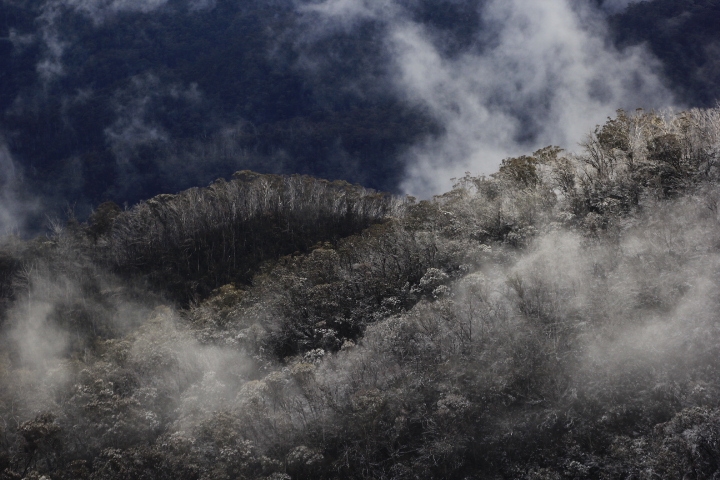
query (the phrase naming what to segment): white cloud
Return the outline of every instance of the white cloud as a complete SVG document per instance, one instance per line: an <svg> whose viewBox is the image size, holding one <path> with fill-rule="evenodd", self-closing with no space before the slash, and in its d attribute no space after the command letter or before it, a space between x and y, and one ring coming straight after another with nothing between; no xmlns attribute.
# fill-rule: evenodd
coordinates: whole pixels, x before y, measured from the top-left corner
<svg viewBox="0 0 720 480"><path fill-rule="evenodd" d="M617 13L622 11L626 9L629 5L643 1L653 1L651 0L604 0L602 4L602 9L610 13Z"/></svg>
<svg viewBox="0 0 720 480"><path fill-rule="evenodd" d="M153 101L161 96L168 95L178 98L180 95L199 98L199 93L196 86L192 86L187 92L176 86L164 87L157 76L150 74L145 74L133 78L127 88L116 92L114 101L115 105L116 119L114 123L105 129L105 136L119 162L124 163L129 162L137 147L155 143L168 141L168 136L161 126L155 123L151 117Z"/></svg>
<svg viewBox="0 0 720 480"><path fill-rule="evenodd" d="M12 157L8 148L0 136L0 237L10 234L18 234L22 233L27 215L37 209L37 202L23 197L21 190L21 175Z"/></svg>
<svg viewBox="0 0 720 480"><path fill-rule="evenodd" d="M216 5L216 0L189 0L188 4L191 11L195 11L208 10L213 9Z"/></svg>
<svg viewBox="0 0 720 480"><path fill-rule="evenodd" d="M129 12L149 13L161 8L167 4L169 0L64 0L62 4L76 11L84 14L93 20L96 24L100 24L118 13Z"/></svg>
<svg viewBox="0 0 720 480"><path fill-rule="evenodd" d="M315 26L317 31L320 26L322 29L351 28L355 26L359 20L376 20L380 19L388 21L401 15L403 11L395 0L326 0L318 3L298 3L299 10L305 14L314 14L324 23Z"/></svg>
<svg viewBox="0 0 720 480"><path fill-rule="evenodd" d="M19 33L17 29L10 28L8 34L8 40L13 44L13 48L16 52L20 52L29 46L35 43L36 39L35 35L31 34L25 34Z"/></svg>
<svg viewBox="0 0 720 480"><path fill-rule="evenodd" d="M65 74L62 58L65 50L69 44L66 33L61 31L58 23L65 12L70 11L84 15L90 19L96 27L122 13L150 13L158 10L166 6L169 0L49 0L43 4L40 15L37 20L40 26L40 35L45 47L45 54L37 64L36 69L44 85ZM195 11L213 8L216 0L189 0L189 10ZM30 38L15 35L12 39L14 45L30 40Z"/></svg>
<svg viewBox="0 0 720 480"><path fill-rule="evenodd" d="M61 76L65 73L62 61L62 57L67 44L62 38L57 23L61 14L61 10L58 4L54 3L46 3L41 14L37 19L41 26L40 33L45 49L44 55L36 66L36 70L43 84L46 85L57 77Z"/></svg>
<svg viewBox="0 0 720 480"><path fill-rule="evenodd" d="M452 185L450 179L469 171L476 174L494 172L502 158L551 144L573 148L594 125L601 123L618 108L663 107L673 104L673 98L658 76L659 64L642 47L618 51L608 41L604 16L588 4L561 0L488 0L479 10L484 28L476 34L475 44L452 58L445 56L437 35L431 35L423 25L414 21L401 7L404 3L387 0L376 4L360 0L327 0L304 9L322 17L316 29L349 28L358 20L371 19L386 23L386 43L394 69L389 84L409 102L426 108L444 127L445 135L414 146L406 153L407 171L402 187L407 192L424 197L444 191Z"/></svg>
<svg viewBox="0 0 720 480"><path fill-rule="evenodd" d="M49 0L43 4L40 16L36 19L40 27L39 33L45 48L44 55L35 67L42 82L46 86L55 79L64 75L63 55L69 44L66 33L61 30L59 23L66 11L73 11L84 15L90 18L97 27L113 16L121 12L136 12L149 13L165 5L168 0Z"/></svg>

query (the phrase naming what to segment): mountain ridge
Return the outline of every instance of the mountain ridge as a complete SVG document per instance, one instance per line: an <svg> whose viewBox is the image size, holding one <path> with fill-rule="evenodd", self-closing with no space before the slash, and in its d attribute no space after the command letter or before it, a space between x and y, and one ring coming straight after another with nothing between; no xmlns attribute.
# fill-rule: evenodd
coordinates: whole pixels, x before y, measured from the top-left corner
<svg viewBox="0 0 720 480"><path fill-rule="evenodd" d="M622 111L592 132L576 155L552 146L524 156L505 159L495 175L457 178L453 189L430 200L391 197L342 182L244 172L208 187L154 198L124 211L109 204L97 210L88 223L56 224L53 234L27 241L5 236L0 253L2 340L0 344L0 478L241 478L292 479L315 478L523 478L530 479L648 477L712 479L717 473L718 363L719 171L720 110L695 110L671 114ZM233 230L239 246L255 235L258 258L242 259L252 276L228 260ZM276 249L273 242L294 232L303 242ZM219 214L238 230L211 229ZM253 217L265 219L259 228L246 228ZM175 277L167 265L190 268ZM233 201L246 200L233 218ZM174 303L178 290L190 301Z"/></svg>

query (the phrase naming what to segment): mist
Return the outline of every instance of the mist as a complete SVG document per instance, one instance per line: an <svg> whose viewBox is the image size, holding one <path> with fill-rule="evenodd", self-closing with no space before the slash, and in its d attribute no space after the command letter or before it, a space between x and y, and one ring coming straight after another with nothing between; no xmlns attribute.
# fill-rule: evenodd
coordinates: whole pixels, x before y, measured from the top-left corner
<svg viewBox="0 0 720 480"><path fill-rule="evenodd" d="M629 6L633 4L638 3L643 0L602 0L601 3L601 8L606 11L612 14L620 12L624 10ZM646 1L653 1L651 0L644 0Z"/></svg>
<svg viewBox="0 0 720 480"><path fill-rule="evenodd" d="M329 0L302 7L302 11L312 16L314 27L329 34L338 29L351 29L371 20L382 23L385 29L384 44L391 66L388 78L381 79L387 88L407 101L426 109L442 126L443 133L416 144L403 154L405 175L400 188L405 192L425 198L449 189L452 179L460 177L467 171L477 175L495 172L500 159L555 144L572 151L585 133L619 109L653 109L674 107L673 93L664 84L659 63L643 46L617 50L610 41L604 14L589 2L572 3L561 0L548 2L514 1L477 2L473 13L478 16L479 26L468 45L454 51L448 47L447 36L414 19L413 6L391 1L375 2Z"/></svg>
<svg viewBox="0 0 720 480"><path fill-rule="evenodd" d="M691 96L666 76L674 63L656 58L658 46L619 40L624 11L645 12L651 2L546 0L331 0L225 1L48 0L41 3L1 2L0 138L0 478L116 479L139 478L300 480L313 478L398 479L716 478L720 424L719 280L718 276L720 109L678 111ZM70 205L76 212L36 236L38 223ZM714 62L689 75L712 80ZM361 183L396 193L392 196L335 179Z"/></svg>
<svg viewBox="0 0 720 480"><path fill-rule="evenodd" d="M640 21L623 17L629 10L650 9L645 3L601 2L446 1L436 5L425 1L294 1L234 3L182 1L168 2L49 0L38 4L4 3L0 58L8 76L1 89L2 123L9 152L23 171L29 187L55 217L71 204L81 220L106 199L130 205L155 194L201 185L247 167L265 173L300 173L360 183L373 188L427 198L446 190L464 173L489 174L506 158L553 144L574 152L583 135L618 109L658 109L698 104L691 98L712 91L712 62L687 70L694 85L678 85L678 75L666 79L678 54L658 60L656 44L625 40L620 34ZM39 214L25 223L37 226L44 222ZM710 40L699 51L712 52Z"/></svg>
<svg viewBox="0 0 720 480"><path fill-rule="evenodd" d="M0 236L23 234L25 230L25 223L27 216L38 211L38 202L29 195L22 180L22 170L13 159L8 147L0 136Z"/></svg>
<svg viewBox="0 0 720 480"><path fill-rule="evenodd" d="M386 196L345 183L244 172L205 188L156 197L124 211L107 203L85 223L69 222L45 238L1 247L0 414L3 420L2 461L11 473L82 478L188 475L191 479L228 477L267 478L466 478L470 475L527 478L651 473L664 478L680 478L691 470L708 479L717 471L712 441L718 418L718 249L720 198L717 191L720 111L713 109L668 114L620 112L588 136L577 154L551 149L506 161L493 176L462 176L449 191L428 201Z"/></svg>

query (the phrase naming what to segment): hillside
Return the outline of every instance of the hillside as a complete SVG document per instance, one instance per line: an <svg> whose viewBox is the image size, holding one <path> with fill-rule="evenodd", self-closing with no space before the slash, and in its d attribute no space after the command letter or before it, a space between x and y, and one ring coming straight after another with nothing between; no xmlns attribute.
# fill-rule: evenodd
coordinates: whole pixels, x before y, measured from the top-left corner
<svg viewBox="0 0 720 480"><path fill-rule="evenodd" d="M720 413L720 312L719 109L665 114L621 111L589 135L577 154L549 146L530 155L505 159L497 173L487 177L460 177L451 191L427 201L389 196L341 182L240 172L228 181L152 198L126 210L106 202L84 224L72 219L56 226L50 236L27 241L4 236L0 256L0 419L0 479L236 479L406 479L717 478Z"/></svg>

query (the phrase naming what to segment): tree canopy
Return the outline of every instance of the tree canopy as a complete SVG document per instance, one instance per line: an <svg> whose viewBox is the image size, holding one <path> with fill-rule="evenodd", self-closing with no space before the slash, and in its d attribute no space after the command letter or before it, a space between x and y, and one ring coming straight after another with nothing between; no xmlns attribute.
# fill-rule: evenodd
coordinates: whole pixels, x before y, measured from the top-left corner
<svg viewBox="0 0 720 480"><path fill-rule="evenodd" d="M0 250L0 478L117 479L124 478L407 479L713 478L718 475L718 428L720 424L719 249L720 228L717 161L720 150L720 109L667 113L622 111L589 134L576 154L551 146L525 156L505 159L496 175L460 177L450 191L426 201L395 197L341 182L239 171L232 180L149 199L129 209L101 203L86 223L58 223L50 235L26 241L6 236Z"/></svg>

